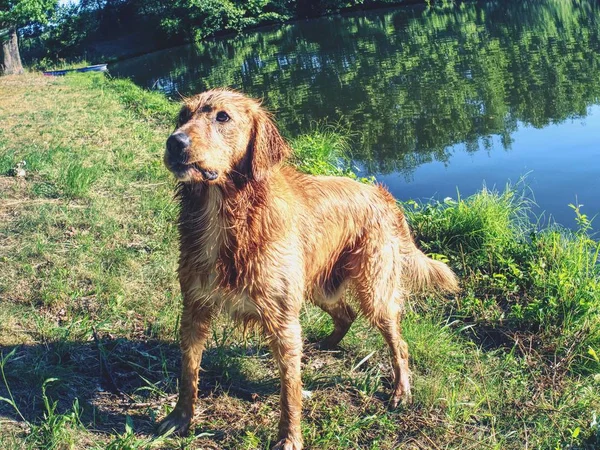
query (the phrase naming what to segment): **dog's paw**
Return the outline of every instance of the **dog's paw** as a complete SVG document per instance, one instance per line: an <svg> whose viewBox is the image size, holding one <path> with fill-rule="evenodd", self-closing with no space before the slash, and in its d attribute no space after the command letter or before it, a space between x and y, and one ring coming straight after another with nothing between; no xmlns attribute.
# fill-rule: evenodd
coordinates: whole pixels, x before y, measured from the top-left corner
<svg viewBox="0 0 600 450"><path fill-rule="evenodd" d="M302 443L294 440L289 439L285 438L287 439L283 439L276 443L272 450L302 450L303 446Z"/></svg>
<svg viewBox="0 0 600 450"><path fill-rule="evenodd" d="M327 337L320 341L316 343L315 343L314 347L318 350L325 351L335 350L339 343L339 340L334 340L329 337Z"/></svg>
<svg viewBox="0 0 600 450"><path fill-rule="evenodd" d="M390 398L388 406L390 411L391 410L395 410L400 404L404 406L407 406L412 403L412 396L410 392L411 391L409 391L399 395L394 395Z"/></svg>
<svg viewBox="0 0 600 450"><path fill-rule="evenodd" d="M188 434L192 416L176 408L159 423L156 431L157 435L174 434L181 436L187 435Z"/></svg>

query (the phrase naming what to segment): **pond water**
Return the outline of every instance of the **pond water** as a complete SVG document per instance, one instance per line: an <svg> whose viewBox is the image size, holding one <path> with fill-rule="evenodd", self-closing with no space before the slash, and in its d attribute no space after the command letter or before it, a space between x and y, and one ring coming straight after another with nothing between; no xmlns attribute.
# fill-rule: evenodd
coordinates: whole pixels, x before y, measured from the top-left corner
<svg viewBox="0 0 600 450"><path fill-rule="evenodd" d="M567 204L578 202L588 217L600 213L600 9L597 2L584 0L522 0L467 3L451 8L406 7L304 21L157 52L108 66L112 75L128 77L142 86L162 91L174 98L219 86L231 86L264 100L288 138L308 131L318 123L337 124L352 131L352 155L363 175L374 174L400 200L454 197L470 195L485 185L502 189L508 181L515 183L524 175L538 205L536 212L573 228L574 214Z"/></svg>

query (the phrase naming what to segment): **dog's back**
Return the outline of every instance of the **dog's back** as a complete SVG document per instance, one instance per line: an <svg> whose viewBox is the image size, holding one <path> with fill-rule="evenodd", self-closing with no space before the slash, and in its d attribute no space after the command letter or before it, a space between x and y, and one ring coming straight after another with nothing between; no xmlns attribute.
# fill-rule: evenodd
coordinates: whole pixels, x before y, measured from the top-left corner
<svg viewBox="0 0 600 450"><path fill-rule="evenodd" d="M382 187L359 183L348 178L304 175L289 167L284 167L273 176L272 205L269 211L271 217L283 217L279 222L285 224L289 232L297 233L298 252L303 253L305 284L309 292L315 287L329 293L350 278L360 277L363 260L370 258L372 252L387 252L380 263L388 265L396 265L404 289L422 291L427 290L456 291L457 283L455 275L445 264L428 258L415 245L403 213L390 193Z"/></svg>

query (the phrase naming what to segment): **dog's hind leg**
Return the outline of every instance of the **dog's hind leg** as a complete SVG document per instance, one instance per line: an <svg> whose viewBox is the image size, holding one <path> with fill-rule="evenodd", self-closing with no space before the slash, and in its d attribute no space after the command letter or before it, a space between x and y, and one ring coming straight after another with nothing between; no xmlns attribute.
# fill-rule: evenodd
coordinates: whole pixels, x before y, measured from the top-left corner
<svg viewBox="0 0 600 450"><path fill-rule="evenodd" d="M408 360L408 346L401 336L400 322L404 298L404 293L393 257L373 251L367 261L363 261L362 269L356 279L356 289L362 313L369 319L370 323L380 331L390 348L394 378L394 385L392 395L390 399L390 408L396 408L400 402L407 403L411 401L410 374Z"/></svg>
<svg viewBox="0 0 600 450"><path fill-rule="evenodd" d="M411 397L408 358L408 346L401 336L400 319L400 308L393 306L399 300L393 299L387 307L377 308L373 309L371 305L375 303L372 298L359 294L362 311L372 324L375 327L379 330L390 348L392 364L394 375L394 385L392 395L390 399L390 408L396 408L400 402L406 403L411 401Z"/></svg>
<svg viewBox="0 0 600 450"><path fill-rule="evenodd" d="M339 299L336 303L332 303L322 299L315 299L315 303L322 309L330 315L333 321L334 329L329 336L328 336L319 343L319 348L325 350L335 348L343 338L356 318L356 312L343 299Z"/></svg>
<svg viewBox="0 0 600 450"><path fill-rule="evenodd" d="M401 335L399 315L397 314L389 317L380 317L375 325L379 330L390 347L394 374L394 386L389 405L391 409L396 408L400 402L407 403L411 401L411 395L410 382L409 378L410 374L408 362L408 347L406 342L402 339Z"/></svg>

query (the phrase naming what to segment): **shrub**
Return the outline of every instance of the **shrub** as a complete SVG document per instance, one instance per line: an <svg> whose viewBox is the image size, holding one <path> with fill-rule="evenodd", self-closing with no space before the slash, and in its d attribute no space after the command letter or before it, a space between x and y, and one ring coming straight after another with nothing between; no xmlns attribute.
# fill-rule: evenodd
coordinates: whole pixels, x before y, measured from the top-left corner
<svg viewBox="0 0 600 450"><path fill-rule="evenodd" d="M508 185L503 193L484 188L473 196L463 199L459 195L456 201L447 197L443 202L433 201L425 204L410 202L406 204L406 214L416 238L425 251L447 255L452 259L463 263L463 270L472 267L484 268L490 261L490 256L499 256L524 238L530 226L527 218L530 210L530 202L524 194Z"/></svg>
<svg viewBox="0 0 600 450"><path fill-rule="evenodd" d="M406 213L419 244L431 256L447 260L461 276L463 292L452 301L446 303L432 302L429 307L449 311L456 318L487 328L502 328L504 334L535 333L548 351L554 351L556 357L565 359L564 370L571 370L576 367L574 355L590 354L581 360L585 367L596 364L593 357L600 342L600 244L590 237L591 222L574 206L580 229L572 232L556 225L539 232L529 219L531 202L522 193L509 186L501 193L485 189L468 198L423 204L409 202L406 206Z"/></svg>

